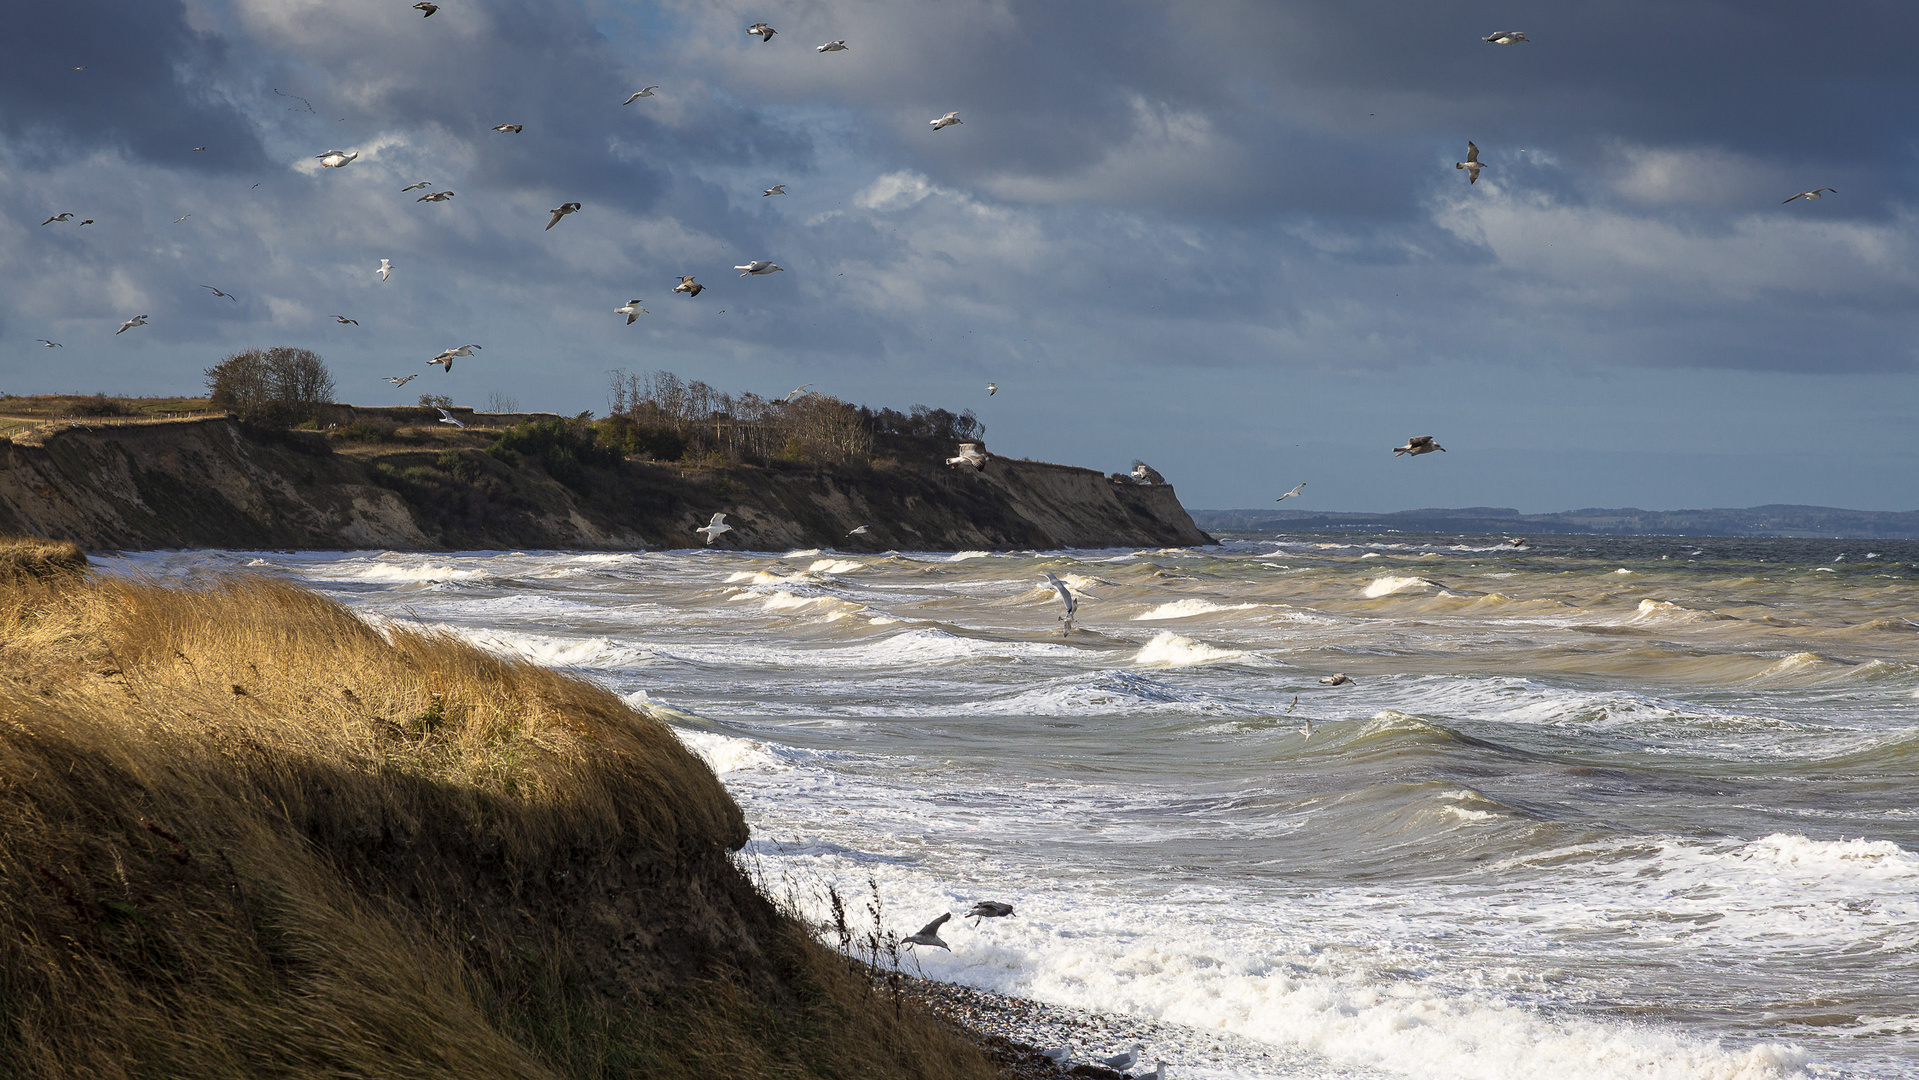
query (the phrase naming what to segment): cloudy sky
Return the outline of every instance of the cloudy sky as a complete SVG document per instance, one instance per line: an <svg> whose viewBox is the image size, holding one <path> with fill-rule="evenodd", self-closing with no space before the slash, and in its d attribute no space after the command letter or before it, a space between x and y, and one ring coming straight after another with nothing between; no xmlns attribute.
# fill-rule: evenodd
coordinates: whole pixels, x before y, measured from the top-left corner
<svg viewBox="0 0 1919 1080"><path fill-rule="evenodd" d="M287 343L316 349L353 403L409 404L423 388L478 407L500 393L528 409L605 411L607 370L670 369L726 389L778 395L801 383L858 403L976 409L993 451L1117 470L1142 457L1173 479L1188 507L1257 506L1304 480L1300 509L1691 507L1790 502L1902 511L1919 505L1911 454L1919 360L1919 9L1908 3L1661 0L1582 4L1253 0L1178 4L1090 0L688 0L448 0L428 19L401 0L69 0L16 6L0 44L0 391L180 393L228 351ZM1389 447L1429 432L1449 453L1394 460ZM422 365L442 347L481 343L450 375ZM1471 139L1489 166L1475 186L1455 167ZM741 281L729 267L761 257L787 270ZM321 169L313 156L335 148L361 154L345 169ZM400 189L423 180L455 198L426 204ZM629 328L612 309L638 296L651 313ZM710 286L697 300L670 294L680 273ZM585 209L545 232L549 209L569 200ZM1480 40L1508 28L1533 38L1508 47ZM953 109L964 123L935 133L927 120ZM1817 202L1780 200L1816 186L1838 189ZM767 44L743 31L763 19L779 31ZM402 392L380 377L426 372Z"/></svg>

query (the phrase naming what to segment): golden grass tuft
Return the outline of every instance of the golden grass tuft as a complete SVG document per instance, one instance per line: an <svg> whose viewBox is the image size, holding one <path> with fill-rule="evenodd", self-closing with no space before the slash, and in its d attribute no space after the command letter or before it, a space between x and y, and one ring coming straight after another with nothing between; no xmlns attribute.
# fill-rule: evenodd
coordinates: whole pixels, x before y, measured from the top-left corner
<svg viewBox="0 0 1919 1080"><path fill-rule="evenodd" d="M369 625L336 604L274 578L210 576L180 587L67 573L0 577L0 1037L0 1075L38 1080L278 1077L987 1077L993 1072L977 1052L935 1023L882 995L758 894L730 857L747 837L743 815L708 769L663 726L597 686L408 627Z"/></svg>
<svg viewBox="0 0 1919 1080"><path fill-rule="evenodd" d="M0 536L0 583L21 579L59 579L76 577L84 573L90 561L80 547L68 541L53 541L26 537Z"/></svg>

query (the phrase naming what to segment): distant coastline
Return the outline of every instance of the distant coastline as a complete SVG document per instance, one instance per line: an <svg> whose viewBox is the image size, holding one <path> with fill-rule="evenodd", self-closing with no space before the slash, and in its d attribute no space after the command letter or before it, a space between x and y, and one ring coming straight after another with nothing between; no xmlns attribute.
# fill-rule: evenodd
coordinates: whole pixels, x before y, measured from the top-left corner
<svg viewBox="0 0 1919 1080"><path fill-rule="evenodd" d="M1516 509L1491 507L1431 508L1383 513L1319 512L1284 509L1191 510L1191 517L1200 528L1213 532L1324 531L1368 530L1451 533L1568 535L1649 535L1812 538L1919 539L1919 511L1865 511L1803 505L1771 504L1758 507L1653 511L1634 508L1588 508L1548 514L1520 514Z"/></svg>

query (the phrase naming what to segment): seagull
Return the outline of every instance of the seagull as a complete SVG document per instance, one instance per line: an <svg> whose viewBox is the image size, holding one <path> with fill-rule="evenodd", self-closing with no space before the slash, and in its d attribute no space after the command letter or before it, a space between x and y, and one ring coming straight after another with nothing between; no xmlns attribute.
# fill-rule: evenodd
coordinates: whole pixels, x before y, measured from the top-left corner
<svg viewBox="0 0 1919 1080"><path fill-rule="evenodd" d="M685 293L691 297L695 297L706 288L695 281L692 276L680 276L680 283L672 291L676 293Z"/></svg>
<svg viewBox="0 0 1919 1080"><path fill-rule="evenodd" d="M1836 189L1820 188L1796 194L1784 201L1782 205L1801 199L1811 201L1820 199L1827 192L1837 193Z"/></svg>
<svg viewBox="0 0 1919 1080"><path fill-rule="evenodd" d="M423 12L423 17L429 18L439 10L439 5L424 0L413 5L413 10L418 10Z"/></svg>
<svg viewBox="0 0 1919 1080"><path fill-rule="evenodd" d="M986 388L990 397L996 394L998 388L996 382L987 384Z"/></svg>
<svg viewBox="0 0 1919 1080"><path fill-rule="evenodd" d="M963 122L958 119L958 114L956 110L928 122L935 132L949 126L961 124Z"/></svg>
<svg viewBox="0 0 1919 1080"><path fill-rule="evenodd" d="M54 342L48 339L36 339L39 343L48 348L57 348L64 346L60 343Z"/></svg>
<svg viewBox="0 0 1919 1080"><path fill-rule="evenodd" d="M1298 730L1304 740L1310 740L1314 729L1312 719L1306 718L1304 725Z"/></svg>
<svg viewBox="0 0 1919 1080"><path fill-rule="evenodd" d="M782 403L791 402L796 398L802 396L805 392L812 384L803 384L791 391L782 399Z"/></svg>
<svg viewBox="0 0 1919 1080"><path fill-rule="evenodd" d="M1153 1072L1137 1074L1133 1080L1165 1080L1165 1074L1164 1069L1166 1064L1163 1060L1155 1059L1155 1068Z"/></svg>
<svg viewBox="0 0 1919 1080"><path fill-rule="evenodd" d="M132 328L147 325L147 320L150 316L144 315L138 315L124 322L116 331L116 335Z"/></svg>
<svg viewBox="0 0 1919 1080"><path fill-rule="evenodd" d="M987 457L980 450L977 444L972 442L960 443L957 454L944 460L949 467L963 464L972 466L978 470L982 471Z"/></svg>
<svg viewBox="0 0 1919 1080"><path fill-rule="evenodd" d="M1069 634L1072 630L1078 602L1066 584L1049 571L1044 574L1047 581L1059 595L1065 607L1066 614L1059 619L1065 624L1065 632Z"/></svg>
<svg viewBox="0 0 1919 1080"><path fill-rule="evenodd" d="M226 298L237 303L237 298L218 289L210 285L202 285L201 287L209 289L216 298Z"/></svg>
<svg viewBox="0 0 1919 1080"><path fill-rule="evenodd" d="M1469 148L1466 162L1456 162L1456 169L1464 169L1469 171L1469 184L1475 183L1480 171L1486 166L1478 160L1479 150L1475 144L1469 141Z"/></svg>
<svg viewBox="0 0 1919 1080"><path fill-rule="evenodd" d="M1295 709L1299 700L1298 695L1295 695L1284 711L1287 714L1291 714Z"/></svg>
<svg viewBox="0 0 1919 1080"><path fill-rule="evenodd" d="M200 146L192 148L192 152L203 152L209 149L205 146Z"/></svg>
<svg viewBox="0 0 1919 1080"><path fill-rule="evenodd" d="M417 373L399 377L386 377L384 381L388 381L397 387L403 387L409 382L419 377Z"/></svg>
<svg viewBox="0 0 1919 1080"><path fill-rule="evenodd" d="M1154 485L1162 485L1167 484L1165 478L1150 466L1141 461L1136 459L1133 463L1131 474L1135 481L1141 484Z"/></svg>
<svg viewBox="0 0 1919 1080"><path fill-rule="evenodd" d="M439 423L450 424L463 430L467 426L452 416L445 407L435 407L441 416Z"/></svg>
<svg viewBox="0 0 1919 1080"><path fill-rule="evenodd" d="M566 216L579 211L582 207L581 202L567 202L549 212L553 215L545 229L549 230L557 224Z"/></svg>
<svg viewBox="0 0 1919 1080"><path fill-rule="evenodd" d="M1395 456L1409 455L1416 456L1437 451L1445 451L1444 447L1436 443L1432 435L1410 437L1405 445L1392 449Z"/></svg>
<svg viewBox="0 0 1919 1080"><path fill-rule="evenodd" d="M726 513L715 513L707 526L696 528L694 531L705 535L705 544L709 546L721 534L732 531L733 527L725 523Z"/></svg>
<svg viewBox="0 0 1919 1080"><path fill-rule="evenodd" d="M822 53L842 51L846 51L847 47L845 40L835 40L816 47L816 52Z"/></svg>
<svg viewBox="0 0 1919 1080"><path fill-rule="evenodd" d="M869 532L869 527L863 524L850 531L845 536L850 537L856 535L865 535Z"/></svg>
<svg viewBox="0 0 1919 1080"><path fill-rule="evenodd" d="M642 314L651 314L639 305L643 302L639 299L632 299L626 305L620 308L614 309L616 314L623 314L627 316L626 324L631 325Z"/></svg>
<svg viewBox="0 0 1919 1080"><path fill-rule="evenodd" d="M782 195L786 194L783 183L782 185L776 185L768 189L763 190L763 197L777 195Z"/></svg>
<svg viewBox="0 0 1919 1080"><path fill-rule="evenodd" d="M1351 678L1343 673L1337 673L1333 675L1318 679L1320 684L1332 686L1349 685L1355 684Z"/></svg>
<svg viewBox="0 0 1919 1080"><path fill-rule="evenodd" d="M66 222L71 220L73 216L73 212L65 212L50 217L41 223L42 226L56 222Z"/></svg>
<svg viewBox="0 0 1919 1080"><path fill-rule="evenodd" d="M914 934L902 939L902 944L933 946L951 951L949 946L940 937L938 931L952 916L951 912L943 914L927 924Z"/></svg>
<svg viewBox="0 0 1919 1080"><path fill-rule="evenodd" d="M1127 1072L1132 1066L1138 1062L1140 1054L1144 1049L1143 1044L1137 1044L1132 1049L1114 1056L1100 1059L1102 1064L1118 1072Z"/></svg>
<svg viewBox="0 0 1919 1080"><path fill-rule="evenodd" d="M743 277L751 275L764 275L785 269L767 260L754 260L747 264L735 266L734 269L744 271L738 276Z"/></svg>
<svg viewBox="0 0 1919 1080"><path fill-rule="evenodd" d="M90 225L95 223L95 219L85 219L78 223L79 226L83 226Z"/></svg>
<svg viewBox="0 0 1919 1080"><path fill-rule="evenodd" d="M416 201L429 201L438 203L445 202L457 194L449 189L448 191L430 192L419 197Z"/></svg>
<svg viewBox="0 0 1919 1080"><path fill-rule="evenodd" d="M331 150L315 157L326 168L336 168L343 167L355 160L360 156L357 151L350 153L338 150Z"/></svg>
<svg viewBox="0 0 1919 1080"><path fill-rule="evenodd" d="M1508 45L1516 43L1527 43L1531 41L1524 32L1512 31L1500 31L1482 38L1485 42L1503 45Z"/></svg>
<svg viewBox="0 0 1919 1080"><path fill-rule="evenodd" d="M358 321L347 317L342 314L335 314L330 317L335 318L337 323L344 325L348 324L358 326Z"/></svg>
<svg viewBox="0 0 1919 1080"><path fill-rule="evenodd" d="M763 43L770 42L771 37L775 35L777 31L764 22L759 22L748 28L746 32L750 35L755 35L760 37Z"/></svg>
<svg viewBox="0 0 1919 1080"><path fill-rule="evenodd" d="M173 223L180 223L191 217L190 212L174 220Z"/></svg>
<svg viewBox="0 0 1919 1080"><path fill-rule="evenodd" d="M1282 501L1287 498L1298 496L1303 488L1306 484L1302 482L1294 488L1278 497L1275 501Z"/></svg>
<svg viewBox="0 0 1919 1080"><path fill-rule="evenodd" d="M1039 1055L1063 1069L1066 1063L1071 1057L1071 1050L1069 1046L1058 1046L1039 1050Z"/></svg>
<svg viewBox="0 0 1919 1080"><path fill-rule="evenodd" d="M382 258L380 261L380 265L375 272L380 277L383 282L387 280L393 269L388 259Z"/></svg>
<svg viewBox="0 0 1919 1080"><path fill-rule="evenodd" d="M409 192L413 190L427 188L431 186L431 182L424 181L415 183L401 189L403 193Z"/></svg>
<svg viewBox="0 0 1919 1080"><path fill-rule="evenodd" d="M974 918L976 926L979 919L1005 917L1015 914L1012 905L1003 902L987 901L979 901L964 916Z"/></svg>
<svg viewBox="0 0 1919 1080"><path fill-rule="evenodd" d="M502 133L520 133L523 129L523 125L519 124L514 124L504 123L499 125L494 126L492 130Z"/></svg>
<svg viewBox="0 0 1919 1080"><path fill-rule="evenodd" d="M659 87L656 85L646 87L640 91L632 94L621 104L628 105L639 98L656 96L652 92Z"/></svg>
<svg viewBox="0 0 1919 1080"><path fill-rule="evenodd" d="M429 361L427 365L441 364L446 372L450 373L452 362L455 357L471 356L473 350L481 348L481 346L470 344L445 350Z"/></svg>

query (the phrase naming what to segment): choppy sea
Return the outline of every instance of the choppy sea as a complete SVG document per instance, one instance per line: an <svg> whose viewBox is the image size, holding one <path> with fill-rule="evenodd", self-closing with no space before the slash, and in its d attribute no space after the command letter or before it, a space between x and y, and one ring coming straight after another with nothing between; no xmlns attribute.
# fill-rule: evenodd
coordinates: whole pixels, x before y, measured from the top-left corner
<svg viewBox="0 0 1919 1080"><path fill-rule="evenodd" d="M171 577L247 566L289 575L370 615L443 627L481 646L576 672L665 711L743 805L755 836L745 856L770 887L822 917L828 885L847 895L856 929L876 888L884 931L901 934L983 898L1014 904L1014 917L944 927L951 951L908 949L908 971L1058 1005L1151 1019L1170 1077L1761 1078L1793 1076L1919 1078L1919 542L1562 537L1512 547L1498 538L1297 535L1229 541L1212 549L922 553L775 552L163 553L104 560L126 571ZM1064 634L1046 570L1079 594L1079 629Z"/></svg>

